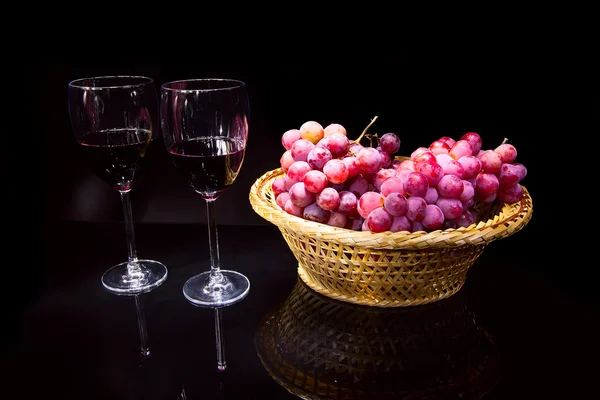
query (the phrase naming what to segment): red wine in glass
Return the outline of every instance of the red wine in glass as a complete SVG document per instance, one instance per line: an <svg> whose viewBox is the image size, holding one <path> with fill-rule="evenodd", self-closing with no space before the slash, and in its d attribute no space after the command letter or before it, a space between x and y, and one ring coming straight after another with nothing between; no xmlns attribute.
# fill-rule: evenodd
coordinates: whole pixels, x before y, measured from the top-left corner
<svg viewBox="0 0 600 400"><path fill-rule="evenodd" d="M145 129L116 129L85 134L80 143L85 150L86 159L94 173L114 188L121 191L129 190L136 186L143 178L145 163L152 139L151 132Z"/></svg>
<svg viewBox="0 0 600 400"><path fill-rule="evenodd" d="M244 159L245 149L243 143L231 138L215 136L211 137L200 137L190 141L175 143L167 150L177 170L194 190L206 199L215 199L231 186L237 177Z"/></svg>

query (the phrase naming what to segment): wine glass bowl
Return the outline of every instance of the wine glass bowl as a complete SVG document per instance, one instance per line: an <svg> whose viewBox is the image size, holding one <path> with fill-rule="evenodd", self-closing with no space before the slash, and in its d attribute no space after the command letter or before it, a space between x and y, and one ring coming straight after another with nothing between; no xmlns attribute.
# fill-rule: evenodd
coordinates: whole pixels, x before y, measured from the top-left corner
<svg viewBox="0 0 600 400"><path fill-rule="evenodd" d="M158 117L158 98L155 83L151 78L140 76L102 76L72 80L68 85L68 102L70 119L74 135L92 171L101 179L120 193L123 207L128 253L128 261L115 265L104 273L101 279L103 286L110 292L121 295L135 295L148 292L162 284L168 276L167 267L156 260L138 259L136 250L129 192L143 180L148 160L148 153L159 136Z"/></svg>
<svg viewBox="0 0 600 400"><path fill-rule="evenodd" d="M231 79L207 78L174 81L165 83L161 86L160 115L164 144L177 172L188 185L205 200L207 208L211 269L192 277L184 284L183 295L193 304L206 307L220 307L230 305L243 299L248 293L250 286L249 280L244 275L232 270L224 270L220 268L218 241L215 214L215 201L234 183L243 164L248 136L249 103L245 82Z"/></svg>

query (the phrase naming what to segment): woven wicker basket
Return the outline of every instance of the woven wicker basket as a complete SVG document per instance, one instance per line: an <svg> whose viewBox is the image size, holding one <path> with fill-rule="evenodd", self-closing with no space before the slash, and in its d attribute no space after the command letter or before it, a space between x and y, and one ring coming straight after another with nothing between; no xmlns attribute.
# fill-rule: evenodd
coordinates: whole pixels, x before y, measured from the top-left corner
<svg viewBox="0 0 600 400"><path fill-rule="evenodd" d="M377 233L344 229L306 220L289 214L277 206L271 185L275 178L286 176L282 169L278 168L267 172L255 181L251 188L249 199L255 212L278 227L298 262L298 274L309 287L328 297L356 304L383 307L413 306L437 301L453 295L463 286L468 271L486 247L492 241L510 236L519 231L530 221L533 211L532 200L526 188L522 185L524 194L521 201L511 204L499 202L476 205L480 221L468 227L427 232L387 232Z"/></svg>
<svg viewBox="0 0 600 400"><path fill-rule="evenodd" d="M446 301L417 307L391 308L364 307L330 299L313 291L300 280L283 304L262 319L255 335L255 347L262 364L273 379L291 393L305 399L433 399L448 398L477 399L494 388L500 375L498 351L491 336L477 322L476 315L470 309L465 291Z"/></svg>

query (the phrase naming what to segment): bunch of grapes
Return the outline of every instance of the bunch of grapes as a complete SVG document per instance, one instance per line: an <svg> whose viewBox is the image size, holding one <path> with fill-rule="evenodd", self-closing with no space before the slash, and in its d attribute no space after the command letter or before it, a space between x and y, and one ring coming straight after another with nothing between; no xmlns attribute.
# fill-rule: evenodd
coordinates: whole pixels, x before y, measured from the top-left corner
<svg viewBox="0 0 600 400"><path fill-rule="evenodd" d="M432 142L429 147L419 147L403 160L394 158L401 145L400 136L391 132L381 135L367 135L372 144L365 147L359 143L377 117L375 117L357 140L350 140L343 125L332 123L324 127L316 121L307 121L297 129L291 129L282 134L281 141L285 150L280 159L280 164L285 175L272 181L272 189L278 206L288 213L308 220L346 229L371 232L426 231L469 226L477 221L476 202L491 203L497 199L509 203L519 201L524 194L520 183L526 176L527 170L523 164L516 162L517 149L505 141L494 149L483 149L481 136L474 132L465 133L457 141L446 135ZM376 147L371 146L375 139Z"/></svg>

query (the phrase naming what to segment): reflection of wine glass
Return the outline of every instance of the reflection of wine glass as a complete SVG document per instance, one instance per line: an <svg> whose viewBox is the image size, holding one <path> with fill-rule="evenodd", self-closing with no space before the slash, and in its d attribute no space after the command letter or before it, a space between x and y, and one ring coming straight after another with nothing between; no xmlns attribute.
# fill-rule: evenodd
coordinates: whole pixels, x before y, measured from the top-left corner
<svg viewBox="0 0 600 400"><path fill-rule="evenodd" d="M128 254L128 261L124 262L112 267L103 274L101 281L106 289L114 294L135 296L143 353L147 353L145 321L138 295L152 290L162 284L167 276L167 268L161 262L137 258L130 198L130 192L142 179L148 156L148 151L158 136L158 104L157 93L154 81L148 77L130 76L105 76L79 79L72 81L68 84L68 99L70 119L75 137L92 169L99 177L119 192L123 207Z"/></svg>
<svg viewBox="0 0 600 400"><path fill-rule="evenodd" d="M250 286L249 280L238 272L220 269L218 238L215 214L215 200L233 184L243 163L248 135L249 104L245 82L227 79L192 79L166 83L161 86L161 104L160 113L164 141L168 152L177 170L196 193L200 194L206 202L211 266L210 270L191 277L184 285L183 290L184 296L193 304L205 307L218 307L230 305L244 298L248 293Z"/></svg>
<svg viewBox="0 0 600 400"><path fill-rule="evenodd" d="M255 336L255 344L258 356L268 373L289 392L302 398L319 399L324 398L431 399L450 398L477 399L492 389L499 380L499 359L494 343L477 323L473 313L469 308L465 292L460 292L443 301L415 307L385 308L358 306L319 295L300 280L282 306L262 318Z"/></svg>

